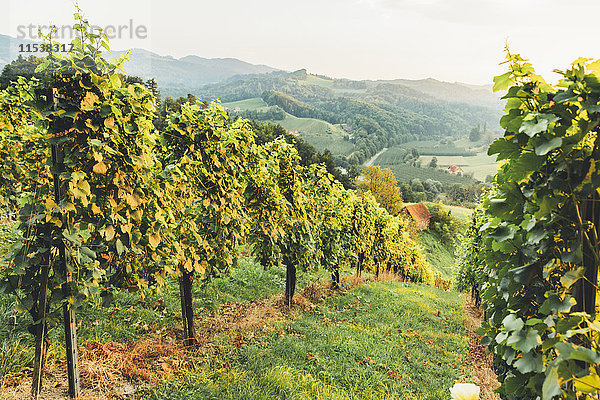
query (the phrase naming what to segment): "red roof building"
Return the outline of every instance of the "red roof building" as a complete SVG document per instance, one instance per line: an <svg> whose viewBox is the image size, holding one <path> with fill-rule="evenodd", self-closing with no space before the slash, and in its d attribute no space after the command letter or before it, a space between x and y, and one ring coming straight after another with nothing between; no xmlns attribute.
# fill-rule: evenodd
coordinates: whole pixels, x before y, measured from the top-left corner
<svg viewBox="0 0 600 400"><path fill-rule="evenodd" d="M463 171L461 167L453 165L451 167L450 165L447 169L450 173L455 174L462 175Z"/></svg>
<svg viewBox="0 0 600 400"><path fill-rule="evenodd" d="M426 206L422 203L416 203L418 204L406 205L405 209L414 220L418 229L421 230L427 229L429 226L431 215L429 211Z"/></svg>

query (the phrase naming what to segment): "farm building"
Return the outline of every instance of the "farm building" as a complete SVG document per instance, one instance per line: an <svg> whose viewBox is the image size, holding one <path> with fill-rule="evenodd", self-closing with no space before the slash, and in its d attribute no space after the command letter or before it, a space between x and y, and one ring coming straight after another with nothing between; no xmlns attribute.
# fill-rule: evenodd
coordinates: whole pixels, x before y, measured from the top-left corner
<svg viewBox="0 0 600 400"><path fill-rule="evenodd" d="M409 214L415 222L416 225L419 230L423 230L428 228L430 223L431 215L429 211L426 206L422 203L415 203L417 204L406 205L403 211Z"/></svg>
<svg viewBox="0 0 600 400"><path fill-rule="evenodd" d="M453 174L462 175L463 173L463 171L461 167L453 165L449 166L448 165L447 171Z"/></svg>

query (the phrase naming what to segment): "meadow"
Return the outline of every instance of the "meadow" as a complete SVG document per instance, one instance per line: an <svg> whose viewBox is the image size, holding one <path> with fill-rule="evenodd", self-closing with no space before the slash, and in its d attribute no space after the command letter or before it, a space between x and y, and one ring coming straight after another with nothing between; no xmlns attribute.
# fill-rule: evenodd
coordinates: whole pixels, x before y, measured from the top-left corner
<svg viewBox="0 0 600 400"><path fill-rule="evenodd" d="M446 399L454 381L471 379L473 372L465 364L468 343L464 334L462 302L458 293L426 285L400 282L389 276L378 280L366 273L358 280L352 270L342 269L342 289L330 290L327 271L304 271L299 274L299 294L291 310L283 305L281 295L285 285L285 271L279 268L265 269L249 257L243 257L230 274L193 287L199 345L191 348L182 346L181 311L176 285L169 285L165 293L141 295L121 291L110 306L102 306L99 300L78 310L78 336L84 398L107 399L113 396L140 399L287 399ZM0 398L25 399L30 385L29 373L33 356L33 336L27 332L29 314L14 314L14 297L0 294L0 313L15 324L0 331L0 375L4 384L0 392ZM65 377L58 373L66 362L61 328L50 330L45 394L61 399L66 389ZM424 244L443 256L431 259L444 275L450 277L452 272L445 264L449 257L433 235ZM3 224L0 233L0 252L4 254L15 239L14 224Z"/></svg>

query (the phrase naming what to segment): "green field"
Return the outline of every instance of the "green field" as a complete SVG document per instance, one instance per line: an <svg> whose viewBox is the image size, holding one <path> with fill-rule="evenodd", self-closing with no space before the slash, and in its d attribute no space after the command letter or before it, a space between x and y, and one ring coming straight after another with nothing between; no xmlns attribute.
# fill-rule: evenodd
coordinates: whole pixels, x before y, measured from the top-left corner
<svg viewBox="0 0 600 400"><path fill-rule="evenodd" d="M442 149L438 142L428 141L421 142L410 142L397 147L392 147L378 157L375 163L383 168L391 168L398 181L405 182L413 178L426 179L430 178L445 183L465 183L467 180L458 176L449 174L444 171L448 166L453 165L460 166L466 175L472 173L474 178L480 181L484 181L488 175L494 176L496 172L497 166L495 158L481 152L476 155L469 156L459 155L448 155L448 154L472 151L464 147L449 147ZM420 155L421 167L422 172L417 168L407 165L401 162L407 149L415 148L421 153L426 152L431 155ZM438 161L438 170L434 171L427 167L434 156Z"/></svg>
<svg viewBox="0 0 600 400"><path fill-rule="evenodd" d="M238 107L242 110L249 110L253 111L257 110L268 109L269 107L263 100L262 98L252 98L234 102L224 103L223 104L224 107L228 107L234 109Z"/></svg>
<svg viewBox="0 0 600 400"><path fill-rule="evenodd" d="M334 125L322 120L311 118L299 118L287 113L283 120L271 121L267 121L276 124L280 124L283 128L300 132L299 136L314 146L319 151L329 150L335 155L350 155L354 150L354 144L344 139L348 134L338 125ZM238 107L242 110L264 110L268 109L268 105L260 98L249 99L223 104L226 107L234 109ZM333 85L333 81L329 81L321 78L309 75L308 78L312 83L319 81L325 86L328 82Z"/></svg>
<svg viewBox="0 0 600 400"><path fill-rule="evenodd" d="M429 168L425 166L423 167L416 167L405 164L389 164L380 160L388 152L386 152L377 159L374 165L378 165L382 168L390 168L399 183L407 183L411 180L417 178L423 181L430 179L438 181L444 184L452 184L456 183L463 184L473 181L471 179L462 176L451 174L441 170Z"/></svg>
<svg viewBox="0 0 600 400"><path fill-rule="evenodd" d="M446 169L448 166L453 165L460 166L466 174L473 173L474 178L484 182L487 176L494 176L497 171L497 164L494 157L491 157L484 153L480 153L474 156L447 156L439 155L435 156L438 161L438 168ZM422 161L423 165L428 165L431 160L434 156L421 156L420 158Z"/></svg>
<svg viewBox="0 0 600 400"><path fill-rule="evenodd" d="M300 80L299 83L304 84L315 85L329 88L333 88L334 82L333 80L329 79L325 79L314 75L308 74L306 80Z"/></svg>

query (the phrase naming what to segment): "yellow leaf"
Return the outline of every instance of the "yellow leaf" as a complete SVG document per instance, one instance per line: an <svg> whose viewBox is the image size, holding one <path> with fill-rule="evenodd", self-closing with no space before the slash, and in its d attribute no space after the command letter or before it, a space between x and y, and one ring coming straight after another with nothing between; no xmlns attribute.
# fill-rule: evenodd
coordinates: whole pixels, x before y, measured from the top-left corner
<svg viewBox="0 0 600 400"><path fill-rule="evenodd" d="M206 197L203 201L203 205L204 207L208 207L210 204L210 200L207 198Z"/></svg>
<svg viewBox="0 0 600 400"><path fill-rule="evenodd" d="M50 211L51 211L57 206L53 199L51 197L47 197L45 203L46 209Z"/></svg>
<svg viewBox="0 0 600 400"><path fill-rule="evenodd" d="M207 261L206 260L202 260L200 263L200 268L197 272L199 273L199 275L203 276L205 272L208 267L209 266Z"/></svg>
<svg viewBox="0 0 600 400"><path fill-rule="evenodd" d="M111 225L104 229L104 234L105 240L109 241L113 239L115 235L115 230L113 226Z"/></svg>
<svg viewBox="0 0 600 400"><path fill-rule="evenodd" d="M112 116L105 119L104 122L105 127L109 128L113 128L115 124L114 123L114 119Z"/></svg>
<svg viewBox="0 0 600 400"><path fill-rule="evenodd" d="M149 242L150 246L154 249L156 249L161 241L161 237L158 234L154 233L149 236Z"/></svg>
<svg viewBox="0 0 600 400"><path fill-rule="evenodd" d="M106 164L102 161L100 161L93 166L93 172L97 173L98 174L106 174L107 170L107 168Z"/></svg>
<svg viewBox="0 0 600 400"><path fill-rule="evenodd" d="M101 210L95 203L93 205L92 203L91 209L94 214L98 214L102 211Z"/></svg>
<svg viewBox="0 0 600 400"><path fill-rule="evenodd" d="M127 223L129 224L124 224L120 226L121 231L124 233L130 233L133 226L131 223Z"/></svg>
<svg viewBox="0 0 600 400"><path fill-rule="evenodd" d="M134 193L130 193L132 194L127 194L125 195L125 199L128 204L133 209L135 209L140 206L143 202L142 198L138 195Z"/></svg>
<svg viewBox="0 0 600 400"><path fill-rule="evenodd" d="M131 214L132 218L136 221L141 221L142 215L143 213L141 209L138 209Z"/></svg>
<svg viewBox="0 0 600 400"><path fill-rule="evenodd" d="M95 93L91 92L87 92L85 97L82 101L81 103L81 107L84 111L88 111L94 109L94 106L95 102L99 100L99 98Z"/></svg>

